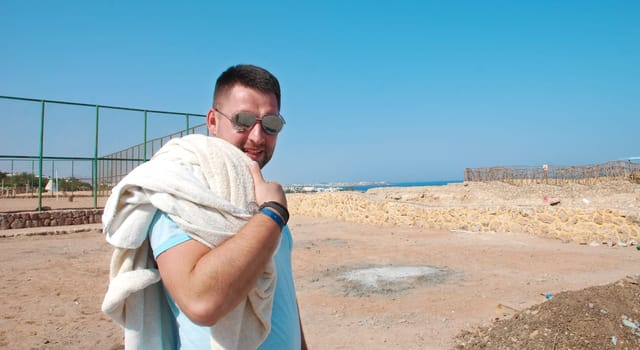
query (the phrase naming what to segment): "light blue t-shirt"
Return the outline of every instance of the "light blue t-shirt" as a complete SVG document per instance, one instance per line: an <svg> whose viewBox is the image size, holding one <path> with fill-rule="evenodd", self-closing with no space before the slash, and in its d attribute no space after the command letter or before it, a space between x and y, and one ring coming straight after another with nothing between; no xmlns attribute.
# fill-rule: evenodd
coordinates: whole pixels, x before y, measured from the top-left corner
<svg viewBox="0 0 640 350"><path fill-rule="evenodd" d="M282 231L280 244L275 255L275 262L277 275L271 322L271 330L266 340L259 348L260 350L301 349L301 344L300 328L298 311L291 267L291 253L293 244L291 234L286 225ZM168 249L191 239L180 227L163 212L157 211L149 229L149 239L155 258ZM167 300L175 318L179 342L176 349L210 349L210 328L193 323L179 308L166 291Z"/></svg>

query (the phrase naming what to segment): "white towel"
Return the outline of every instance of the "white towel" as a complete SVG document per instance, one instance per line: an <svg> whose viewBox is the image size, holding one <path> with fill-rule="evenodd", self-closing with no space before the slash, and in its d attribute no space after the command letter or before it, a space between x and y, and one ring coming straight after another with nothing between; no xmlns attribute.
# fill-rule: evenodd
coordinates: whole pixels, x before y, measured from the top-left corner
<svg viewBox="0 0 640 350"><path fill-rule="evenodd" d="M249 158L236 147L221 139L199 135L190 135L182 138L171 140L149 161L137 167L114 187L104 209L103 223L107 241L115 247L111 262L110 284L102 305L102 310L125 328L125 349L158 349L173 341L167 334L169 313L159 274L149 251L147 232L156 210L164 211L191 237L210 247L215 247L233 235L256 211L253 181L247 165ZM255 349L265 340L269 332L275 282L275 268L273 257L255 288L251 290L247 298L212 327L212 349Z"/></svg>

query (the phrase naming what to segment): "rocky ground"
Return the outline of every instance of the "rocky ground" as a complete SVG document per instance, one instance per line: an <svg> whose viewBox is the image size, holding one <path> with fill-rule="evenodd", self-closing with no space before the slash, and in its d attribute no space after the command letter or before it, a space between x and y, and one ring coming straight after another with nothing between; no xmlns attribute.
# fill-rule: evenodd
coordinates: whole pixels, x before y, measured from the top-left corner
<svg viewBox="0 0 640 350"><path fill-rule="evenodd" d="M452 184L445 186L417 187L404 188L400 191L396 188L372 188L366 193L375 197L422 204L427 206L448 207L466 206L471 207L507 206L512 207L531 207L548 206L553 199L559 200L558 207L573 208L599 208L614 209L626 211L640 211L640 184L623 180L603 180L590 185L577 183L571 183L560 185L539 183L535 184L517 185L501 182L471 182Z"/></svg>

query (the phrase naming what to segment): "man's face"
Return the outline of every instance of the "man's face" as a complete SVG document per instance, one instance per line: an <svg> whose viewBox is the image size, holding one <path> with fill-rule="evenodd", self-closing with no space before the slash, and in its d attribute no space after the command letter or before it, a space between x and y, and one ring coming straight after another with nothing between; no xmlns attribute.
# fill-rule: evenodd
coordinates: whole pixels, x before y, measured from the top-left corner
<svg viewBox="0 0 640 350"><path fill-rule="evenodd" d="M260 122L243 131L236 130L230 120L217 112L212 107L207 116L207 123L210 134L223 139L234 145L259 164L261 168L265 166L271 158L275 149L277 139L277 135L271 135L264 132ZM266 115L278 115L279 111L276 96L272 94L268 94L237 84L225 94L216 97L215 107L221 112L230 117L240 112L249 112L261 118Z"/></svg>

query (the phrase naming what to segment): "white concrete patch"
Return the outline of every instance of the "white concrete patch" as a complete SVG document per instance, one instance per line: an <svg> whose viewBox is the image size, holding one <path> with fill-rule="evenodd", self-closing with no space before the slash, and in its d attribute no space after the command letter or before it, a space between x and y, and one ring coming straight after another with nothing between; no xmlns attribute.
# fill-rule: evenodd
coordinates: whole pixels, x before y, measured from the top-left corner
<svg viewBox="0 0 640 350"><path fill-rule="evenodd" d="M342 278L351 282L355 282L368 287L375 288L381 285L398 280L411 279L431 275L442 275L442 270L437 268L426 266L387 266L385 267L374 267L348 271L340 276Z"/></svg>

